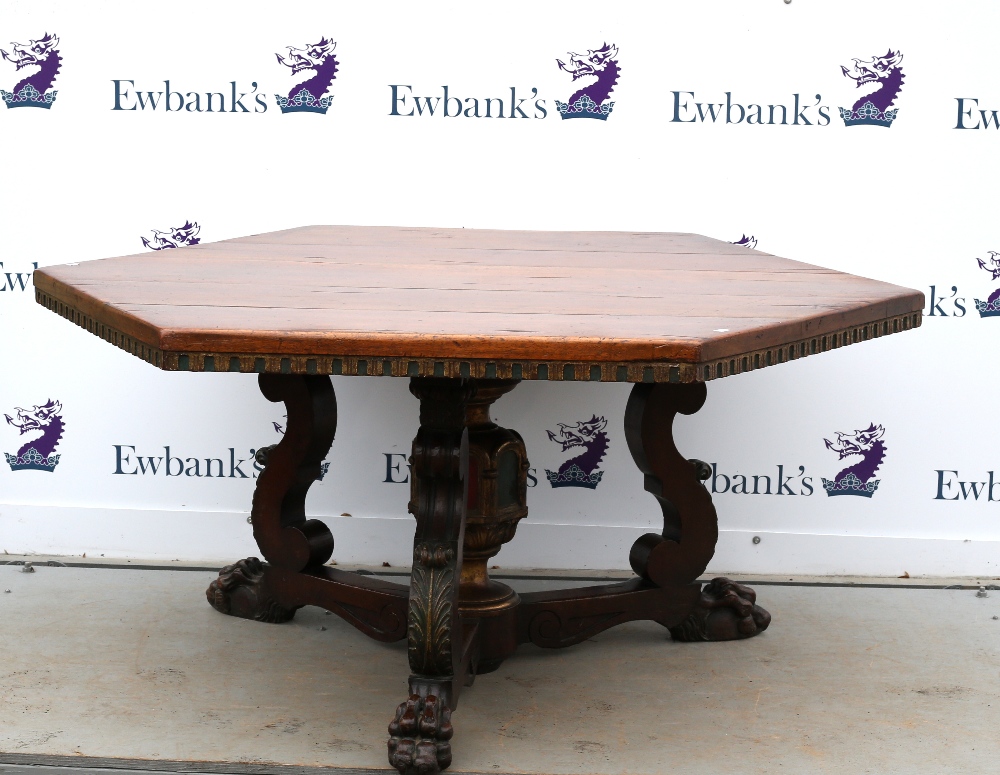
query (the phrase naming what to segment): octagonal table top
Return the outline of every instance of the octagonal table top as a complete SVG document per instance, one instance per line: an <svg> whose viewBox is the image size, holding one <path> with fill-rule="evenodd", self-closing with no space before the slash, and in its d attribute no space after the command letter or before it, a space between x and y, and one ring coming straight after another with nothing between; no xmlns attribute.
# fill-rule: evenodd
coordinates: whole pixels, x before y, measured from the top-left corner
<svg viewBox="0 0 1000 775"><path fill-rule="evenodd" d="M102 338L165 370L268 372L646 382L706 380L757 369L919 326L925 297L919 291L779 257L699 235L679 233L557 232L351 226L309 226L211 243L39 269L34 274L37 301Z"/></svg>

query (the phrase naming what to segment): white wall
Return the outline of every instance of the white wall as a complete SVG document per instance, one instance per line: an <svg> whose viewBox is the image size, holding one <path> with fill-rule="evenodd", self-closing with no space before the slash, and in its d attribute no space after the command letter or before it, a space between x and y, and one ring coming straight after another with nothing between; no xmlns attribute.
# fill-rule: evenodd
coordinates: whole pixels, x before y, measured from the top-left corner
<svg viewBox="0 0 1000 775"><path fill-rule="evenodd" d="M63 62L52 109L0 107L0 262L0 414L59 400L66 428L54 472L0 468L0 550L174 559L234 559L255 551L245 519L252 490L252 464L241 465L249 478L115 474L117 444L131 457L174 455L238 460L277 438L283 410L259 396L253 375L161 373L36 306L26 273L39 266L140 252L140 237L196 220L203 242L316 223L697 232L730 241L752 233L763 251L949 296L912 332L712 383L704 410L679 422L678 443L684 454L713 462L722 476L795 474L794 495L717 493L722 535L714 569L777 573L1000 574L1000 458L995 407L1000 317L981 318L972 304L1000 286L975 261L1000 248L997 218L998 129L957 130L958 98L966 98L967 126L982 122L975 109L1000 109L993 51L1000 12L986 1L925 7L903 2L822 2L506 3L486 9L449 3L171 3L168 12L122 3L6 2L0 8L0 48L55 32ZM660 522L627 451L620 424L629 386L525 383L497 404L498 421L523 432L539 484L529 491L530 516L496 562L506 566L625 567L630 541ZM339 561L407 563L412 533L405 484L386 483L386 454L407 454L418 414L405 380L333 378L342 415L328 475L309 495L312 515L332 518ZM606 43L617 44L622 71L609 120L561 120L554 106L575 90L554 60ZM273 98L295 82L273 56L323 37L335 40L340 68L328 114L280 114ZM902 52L905 78L892 127L844 126L836 108L851 105L859 93L839 68L890 50ZM567 458L544 432L594 415L608 417L612 443L597 490L551 489L542 474ZM408 85L419 96L502 97L538 90L546 118L391 117L391 84ZM828 497L820 484L845 466L822 440L872 424L884 426L887 451L874 497ZM231 88L265 95L266 112L233 114L114 110L116 78L141 91L230 92ZM674 122L675 91L681 104L770 104L827 106L828 124L810 108L811 126ZM28 437L2 422L0 450L13 454ZM0 87L8 91L26 72L0 59Z"/></svg>

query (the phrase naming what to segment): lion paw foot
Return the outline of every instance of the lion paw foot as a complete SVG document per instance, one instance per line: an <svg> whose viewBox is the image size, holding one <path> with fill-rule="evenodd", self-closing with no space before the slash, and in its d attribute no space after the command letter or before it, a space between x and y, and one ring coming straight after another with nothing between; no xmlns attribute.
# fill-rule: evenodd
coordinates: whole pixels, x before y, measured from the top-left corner
<svg viewBox="0 0 1000 775"><path fill-rule="evenodd" d="M250 557L225 567L220 572L218 578L212 581L206 592L207 599L214 609L222 613L254 620L275 623L285 622L292 619L296 609L283 606L273 599L265 592L262 582L266 568L261 560L255 557Z"/></svg>
<svg viewBox="0 0 1000 775"><path fill-rule="evenodd" d="M680 624L669 629L674 640L690 642L695 641L722 641L748 638L758 634L769 627L771 616L767 611L756 604L756 593L752 588L719 576L704 586L694 611Z"/></svg>
<svg viewBox="0 0 1000 775"><path fill-rule="evenodd" d="M452 759L450 740L453 734L450 708L433 695L424 697L414 694L397 707L394 720L389 724L388 761L402 775L432 775L448 767Z"/></svg>

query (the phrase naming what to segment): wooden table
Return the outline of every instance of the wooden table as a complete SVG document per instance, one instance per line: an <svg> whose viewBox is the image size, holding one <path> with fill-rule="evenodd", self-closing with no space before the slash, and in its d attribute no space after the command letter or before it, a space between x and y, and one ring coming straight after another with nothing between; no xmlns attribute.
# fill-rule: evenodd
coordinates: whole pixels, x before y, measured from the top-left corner
<svg viewBox="0 0 1000 775"><path fill-rule="evenodd" d="M415 228L313 226L178 249L36 270L36 301L101 338L164 370L256 372L264 396L287 407L287 430L280 444L263 449L251 514L255 539L267 563L251 557L224 568L208 590L209 602L223 613L270 622L288 621L302 605L321 605L379 641L408 638L409 692L389 726L389 762L402 773L439 771L451 763L452 714L463 686L498 667L524 641L551 648L570 646L629 619L654 619L683 641L747 638L767 628L770 619L749 588L723 578L698 584L717 543L717 516L704 482L711 472L704 462L684 459L671 439L673 417L696 412L704 404L708 382L914 328L920 324L924 296L917 291L789 260L696 235L671 233L531 232ZM522 380L634 383L623 420L629 450L663 512L664 531L641 536L629 554L636 578L622 583L523 595L489 578L487 565L526 515L527 454L520 434L492 423L489 406ZM326 525L305 515L305 497L335 436L337 409L330 375L407 377L419 404L419 426L413 443L410 512L417 519L410 587L326 566L335 544Z"/></svg>

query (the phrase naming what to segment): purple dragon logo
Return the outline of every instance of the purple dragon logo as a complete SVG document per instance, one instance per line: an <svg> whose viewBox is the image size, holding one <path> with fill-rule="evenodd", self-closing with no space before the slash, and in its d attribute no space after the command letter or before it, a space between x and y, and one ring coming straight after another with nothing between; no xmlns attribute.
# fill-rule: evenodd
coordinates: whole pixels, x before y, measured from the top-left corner
<svg viewBox="0 0 1000 775"><path fill-rule="evenodd" d="M827 448L838 453L841 459L850 456L861 455L861 461L839 472L833 481L823 478L821 483L829 496L851 495L871 498L881 481L873 478L885 458L886 448L882 440L884 429L881 425L870 424L868 428L849 434L837 432L837 443L824 439Z"/></svg>
<svg viewBox="0 0 1000 775"><path fill-rule="evenodd" d="M314 75L307 80L292 87L287 96L275 95L281 113L310 112L325 114L332 103L333 96L324 96L336 76L338 61L333 54L336 44L323 37L320 41L300 49L288 46L288 57L276 54L279 63L290 68L293 76L303 71L311 71Z"/></svg>
<svg viewBox="0 0 1000 775"><path fill-rule="evenodd" d="M320 468L320 472L318 477L318 481L322 481L329 470L330 466L330 461L322 461ZM283 426L277 422L272 421L272 424L276 432L283 436L285 434L285 430ZM287 414L282 416L287 420Z"/></svg>
<svg viewBox="0 0 1000 775"><path fill-rule="evenodd" d="M0 94L8 108L27 107L50 108L58 93L56 90L48 91L59 73L62 60L58 50L59 38L46 33L40 40L30 40L28 44L13 43L13 55L0 48L0 55L3 59L14 63L18 71L25 67L39 67L38 71L26 77L15 85L12 93L0 89Z"/></svg>
<svg viewBox="0 0 1000 775"><path fill-rule="evenodd" d="M158 250L194 245L198 245L200 241L197 236L200 231L200 226L187 220L183 226L171 228L167 231L152 230L153 235L151 239L141 237L144 246L149 249Z"/></svg>
<svg viewBox="0 0 1000 775"><path fill-rule="evenodd" d="M985 302L974 298L974 302L981 317L985 317L1000 316L1000 288L996 288L990 295ZM979 267L991 274L991 278L994 282L1000 279L1000 253L993 251L988 251L989 255L988 262L981 259L977 259Z"/></svg>
<svg viewBox="0 0 1000 775"><path fill-rule="evenodd" d="M757 239L752 235L747 235L743 234L740 239L730 244L733 244L743 246L749 249L755 249L757 245Z"/></svg>
<svg viewBox="0 0 1000 775"><path fill-rule="evenodd" d="M892 107L902 87L904 75L900 65L903 57L900 52L893 52L890 48L885 56L876 56L869 60L853 59L854 65L851 69L841 65L843 75L855 81L857 89L873 84L875 88L867 92L856 101L851 109L839 108L840 114L846 126L867 125L890 127L898 112L898 108Z"/></svg>
<svg viewBox="0 0 1000 775"><path fill-rule="evenodd" d="M571 74L573 81L586 77L593 77L597 79L572 94L567 104L556 100L557 107L562 119L583 118L606 120L612 111L615 103L607 100L618 81L620 70L617 59L619 49L614 45L605 43L599 50L588 50L586 54L568 53L568 64L556 59L559 68Z"/></svg>
<svg viewBox="0 0 1000 775"><path fill-rule="evenodd" d="M27 470L53 471L60 460L60 454L54 454L54 450L62 437L65 426L61 416L62 408L61 402L50 400L46 404L32 407L30 411L16 406L16 420L9 415L5 415L7 423L19 429L21 435L40 431L42 435L36 436L24 444L14 455L5 452L5 458L12 471Z"/></svg>
<svg viewBox="0 0 1000 775"><path fill-rule="evenodd" d="M564 462L556 472L546 469L547 478L553 488L566 487L579 487L595 489L600 482L604 472L597 469L609 447L609 440L605 430L607 423L605 418L594 415L590 420L570 426L562 423L558 424L559 430L558 434L546 431L550 440L560 444L563 452L581 446L584 452Z"/></svg>

